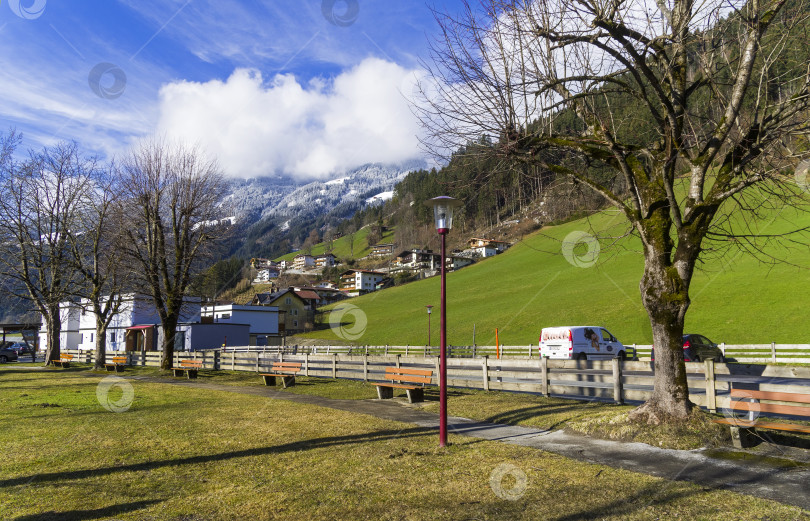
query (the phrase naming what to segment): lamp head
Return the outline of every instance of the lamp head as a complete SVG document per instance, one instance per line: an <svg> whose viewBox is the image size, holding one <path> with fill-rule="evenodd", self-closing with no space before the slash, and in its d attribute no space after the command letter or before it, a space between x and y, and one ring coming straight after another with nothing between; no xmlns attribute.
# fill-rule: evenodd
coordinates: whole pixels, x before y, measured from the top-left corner
<svg viewBox="0 0 810 521"><path fill-rule="evenodd" d="M463 205L462 201L446 196L440 196L424 202L426 206L433 208L435 225L439 234L446 234L452 228L454 209Z"/></svg>

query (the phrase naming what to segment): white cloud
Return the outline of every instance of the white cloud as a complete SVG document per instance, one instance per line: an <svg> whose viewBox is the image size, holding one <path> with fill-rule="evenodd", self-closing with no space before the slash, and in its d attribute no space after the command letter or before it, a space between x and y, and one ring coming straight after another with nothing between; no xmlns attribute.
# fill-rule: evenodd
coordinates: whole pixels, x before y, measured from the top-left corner
<svg viewBox="0 0 810 521"><path fill-rule="evenodd" d="M217 80L200 83L184 81L167 84L160 91L158 131L175 139L196 143L217 156L227 175L242 177L282 173L304 178L321 178L370 162L397 162L420 157L417 135L419 127L403 94L408 95L414 72L394 63L374 58L367 58L354 68L346 70L331 81L320 79L303 85L292 75L280 74L266 81L258 71L238 68L225 82Z"/></svg>

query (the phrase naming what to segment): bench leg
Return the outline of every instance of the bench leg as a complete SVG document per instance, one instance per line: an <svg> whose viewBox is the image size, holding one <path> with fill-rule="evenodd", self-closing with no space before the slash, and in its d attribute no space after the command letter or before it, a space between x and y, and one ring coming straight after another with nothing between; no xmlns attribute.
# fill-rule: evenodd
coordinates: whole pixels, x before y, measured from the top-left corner
<svg viewBox="0 0 810 521"><path fill-rule="evenodd" d="M61 365L61 367L65 368L69 368L70 364L70 362L63 362Z"/></svg>
<svg viewBox="0 0 810 521"><path fill-rule="evenodd" d="M197 377L197 370L195 369L189 369L185 372L187 372L187 378L190 379L196 379Z"/></svg>
<svg viewBox="0 0 810 521"><path fill-rule="evenodd" d="M262 377L266 386L275 386L276 382L275 381L275 376L269 375L262 375Z"/></svg>
<svg viewBox="0 0 810 521"><path fill-rule="evenodd" d="M124 366L122 365L116 365L115 368L115 372L118 373L123 372L124 370Z"/></svg>
<svg viewBox="0 0 810 521"><path fill-rule="evenodd" d="M280 376L281 381L284 388L290 387L295 385L295 376Z"/></svg>
<svg viewBox="0 0 810 521"><path fill-rule="evenodd" d="M105 365L105 370L108 372L116 371L116 370L115 366Z"/></svg>
<svg viewBox="0 0 810 521"><path fill-rule="evenodd" d="M389 387L381 386L377 386L377 393L379 399L389 399L393 398L393 388Z"/></svg>
<svg viewBox="0 0 810 521"><path fill-rule="evenodd" d="M175 377L180 377L184 375L185 370L181 369L173 369L173 373Z"/></svg>
<svg viewBox="0 0 810 521"><path fill-rule="evenodd" d="M731 426L731 436L734 447L739 449L751 447L755 445L754 427L747 427Z"/></svg>
<svg viewBox="0 0 810 521"><path fill-rule="evenodd" d="M406 391L409 403L424 402L424 394L423 389L419 388L420 389L406 389Z"/></svg>

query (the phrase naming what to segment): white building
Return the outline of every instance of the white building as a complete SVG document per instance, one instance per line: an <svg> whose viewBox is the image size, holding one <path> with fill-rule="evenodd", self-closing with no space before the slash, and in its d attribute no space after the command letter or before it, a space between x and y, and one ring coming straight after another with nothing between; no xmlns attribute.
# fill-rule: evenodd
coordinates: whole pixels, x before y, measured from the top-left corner
<svg viewBox="0 0 810 521"><path fill-rule="evenodd" d="M330 253L319 255L314 257L315 267L320 268L325 268L332 267L336 265L336 257Z"/></svg>
<svg viewBox="0 0 810 521"><path fill-rule="evenodd" d="M271 279L278 278L280 274L280 270L276 268L266 268L258 271L256 277L253 282L261 284L265 284L271 281Z"/></svg>
<svg viewBox="0 0 810 521"><path fill-rule="evenodd" d="M295 255L293 262L292 269L297 270L305 270L316 266L315 259L312 255L303 254Z"/></svg>
<svg viewBox="0 0 810 521"><path fill-rule="evenodd" d="M341 290L351 296L356 296L377 290L375 285L384 278L385 274L381 272L366 270L361 270L357 269L347 271L341 274Z"/></svg>
<svg viewBox="0 0 810 521"><path fill-rule="evenodd" d="M81 341L80 328L80 320L81 310L78 304L71 302L64 302L60 304L60 321L61 325L60 338L60 348L73 350L77 349ZM48 342L47 335L47 324L43 319L39 335L39 341L40 349L47 349Z"/></svg>
<svg viewBox="0 0 810 521"><path fill-rule="evenodd" d="M162 344L163 334L160 324L160 319L151 297L135 294L124 294L120 311L111 321L107 331L107 352L125 351L158 350ZM69 328L65 341L60 348L67 349L94 350L96 337L96 319L88 300L82 300L79 304L63 303L64 308L69 310L75 307L76 311L68 311L62 322L63 329L73 327L75 316L78 316L78 326L75 333ZM181 310L179 323L200 322L200 299L196 297L186 297L184 305ZM41 349L47 349L47 332L40 331ZM69 339L76 338L75 344Z"/></svg>
<svg viewBox="0 0 810 521"><path fill-rule="evenodd" d="M279 308L275 306L261 306L229 304L223 305L203 306L201 312L202 321L210 321L215 324L241 324L249 326L249 342L241 345L273 345L267 343L267 339L280 336L279 326L280 314ZM229 341L228 345L238 345Z"/></svg>

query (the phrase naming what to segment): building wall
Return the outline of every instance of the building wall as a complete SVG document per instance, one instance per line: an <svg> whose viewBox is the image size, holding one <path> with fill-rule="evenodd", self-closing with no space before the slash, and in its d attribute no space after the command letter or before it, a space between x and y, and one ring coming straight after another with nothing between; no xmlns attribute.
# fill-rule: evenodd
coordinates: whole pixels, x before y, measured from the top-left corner
<svg viewBox="0 0 810 521"><path fill-rule="evenodd" d="M279 334L279 308L275 306L219 305L221 306L204 306L202 309L202 316L212 317L215 323L232 324L249 324L251 339L257 335L263 336Z"/></svg>
<svg viewBox="0 0 810 521"><path fill-rule="evenodd" d="M185 324L178 326L178 334L182 335L181 345L185 351L194 351L219 348L224 345L231 346L245 346L249 345L250 337L250 326L246 324L228 324L224 323L206 324L195 323L197 324Z"/></svg>

